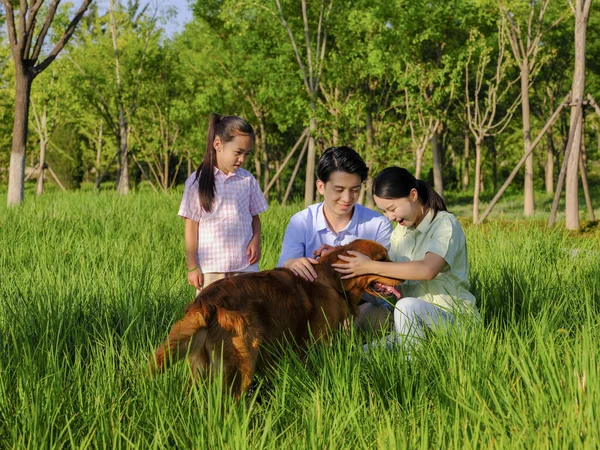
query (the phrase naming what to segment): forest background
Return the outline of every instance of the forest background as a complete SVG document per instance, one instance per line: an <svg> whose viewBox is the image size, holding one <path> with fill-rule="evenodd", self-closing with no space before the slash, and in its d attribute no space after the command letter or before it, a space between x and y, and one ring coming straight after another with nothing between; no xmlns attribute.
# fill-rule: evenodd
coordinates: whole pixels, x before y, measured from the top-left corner
<svg viewBox="0 0 600 450"><path fill-rule="evenodd" d="M23 179L42 194L45 181L69 190L88 185L105 188L166 191L182 183L196 169L204 153L206 126L210 112L245 116L256 128L256 149L246 167L255 175L269 200L282 204L302 197L307 205L318 199L314 187L314 162L328 146L350 145L367 161L373 175L389 164L403 165L430 183L442 194L452 192L468 203L473 221L480 221L480 196L487 203L534 143L538 143L508 190L522 196L524 217L536 213L535 191L548 200L555 192L567 146L577 98L566 96L574 84L576 12L583 2L544 0L535 2L462 0L449 2L407 1L284 1L257 2L233 0L189 2L194 17L177 33L166 33L176 11L157 2L91 2L72 37L57 58L32 82ZM593 98L599 96L598 6L587 1L589 19L585 51L585 82L581 133L572 133L582 155L579 167L584 182L599 175L600 121ZM15 68L6 27L6 1L0 19L0 162L0 183L8 183L15 100ZM79 5L59 4L40 51L40 61L57 43ZM372 206L368 179L360 202ZM36 34L50 8L42 4ZM548 213L549 201L536 207Z"/></svg>

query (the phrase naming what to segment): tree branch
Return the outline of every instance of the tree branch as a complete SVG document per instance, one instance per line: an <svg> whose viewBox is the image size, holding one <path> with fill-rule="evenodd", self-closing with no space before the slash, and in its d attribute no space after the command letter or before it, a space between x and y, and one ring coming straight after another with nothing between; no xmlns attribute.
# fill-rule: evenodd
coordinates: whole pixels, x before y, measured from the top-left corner
<svg viewBox="0 0 600 450"><path fill-rule="evenodd" d="M36 75L42 72L56 57L64 47L74 32L78 24L92 1L93 0L85 0L61 37L45 60L33 68ZM39 43L36 42L36 49ZM38 58L35 55L35 60ZM34 50L34 56L35 54L35 48ZM41 42L40 47L41 49Z"/></svg>
<svg viewBox="0 0 600 450"><path fill-rule="evenodd" d="M32 41L35 31L35 26L37 14L44 0L38 0L31 8L27 22L26 28L27 32L27 36L23 52L24 56L28 56L29 54Z"/></svg>

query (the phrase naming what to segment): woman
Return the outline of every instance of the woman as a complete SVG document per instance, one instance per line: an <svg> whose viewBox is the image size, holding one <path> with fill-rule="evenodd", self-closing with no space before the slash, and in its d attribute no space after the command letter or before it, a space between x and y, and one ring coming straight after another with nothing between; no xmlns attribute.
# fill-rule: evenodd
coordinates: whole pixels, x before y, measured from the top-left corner
<svg viewBox="0 0 600 450"><path fill-rule="evenodd" d="M453 324L458 313L476 312L475 298L471 293L468 279L469 268L465 235L456 217L448 212L444 200L426 183L417 179L404 168L390 167L383 170L376 178L373 185L374 202L387 218L398 224L391 236L390 249L391 262L376 262L357 252L349 252L350 256L340 256L345 263L334 264L337 271L343 274L343 279L370 273L405 280L402 291L404 297L395 304L394 313L395 341L404 341L411 343L424 337L426 330Z"/></svg>

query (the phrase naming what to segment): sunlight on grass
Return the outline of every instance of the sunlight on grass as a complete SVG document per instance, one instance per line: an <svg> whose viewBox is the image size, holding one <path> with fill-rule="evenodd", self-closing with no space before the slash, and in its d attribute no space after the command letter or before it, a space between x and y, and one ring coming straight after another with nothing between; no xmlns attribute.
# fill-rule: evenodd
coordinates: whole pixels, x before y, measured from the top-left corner
<svg viewBox="0 0 600 450"><path fill-rule="evenodd" d="M331 448L496 448L594 447L600 439L597 423L600 388L598 381L600 262L599 233L582 235L546 228L543 222L492 222L480 227L466 225L473 288L484 320L457 332L435 335L408 359L403 350L376 349L367 356L361 351L365 336L337 334L331 346L315 346L303 359L287 348L275 367L259 375L254 393L238 403L223 393L217 379L190 385L188 367L182 363L156 378L148 377L148 358L194 294L187 284L183 246L183 223L176 215L181 194L158 195L150 192L123 198L113 193L67 192L29 199L21 208L0 209L0 375L0 448ZM275 266L287 220L300 206L272 208L263 215L263 270Z"/></svg>

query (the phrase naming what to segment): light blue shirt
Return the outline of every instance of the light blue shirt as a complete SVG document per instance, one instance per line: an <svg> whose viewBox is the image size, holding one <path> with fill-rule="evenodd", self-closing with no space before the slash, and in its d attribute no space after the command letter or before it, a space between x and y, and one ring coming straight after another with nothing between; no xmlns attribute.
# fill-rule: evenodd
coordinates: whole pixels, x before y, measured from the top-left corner
<svg viewBox="0 0 600 450"><path fill-rule="evenodd" d="M378 242L389 249L392 226L388 219L378 213L359 204L355 205L352 217L346 228L336 233L329 228L323 210L323 203L319 203L310 206L304 210L297 213L292 217L285 232L282 250L278 263L279 268L289 259L303 257L314 257L313 252L323 244L334 246L345 245L357 239L370 239Z"/></svg>

